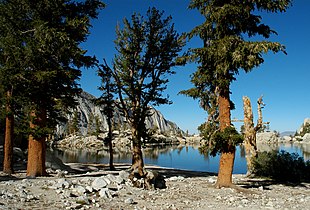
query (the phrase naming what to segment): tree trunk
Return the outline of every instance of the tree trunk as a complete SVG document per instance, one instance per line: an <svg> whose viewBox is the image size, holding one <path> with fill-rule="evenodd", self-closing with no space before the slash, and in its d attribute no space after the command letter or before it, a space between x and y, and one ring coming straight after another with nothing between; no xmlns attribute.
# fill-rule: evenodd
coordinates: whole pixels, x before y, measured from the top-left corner
<svg viewBox="0 0 310 210"><path fill-rule="evenodd" d="M253 119L253 115L251 103L249 98L245 96L243 97L244 117L244 144L246 153L247 169L247 175L250 175L252 172L252 158L257 156L256 136L256 132L254 126Z"/></svg>
<svg viewBox="0 0 310 210"><path fill-rule="evenodd" d="M133 144L132 152L133 154L132 159L132 163L131 170L132 168L132 173L141 176L139 177L143 177L145 175L144 168L144 164L141 146L141 137L139 129L134 127L133 129L132 127L132 138Z"/></svg>
<svg viewBox="0 0 310 210"><path fill-rule="evenodd" d="M254 129L255 129L256 132L263 127L263 121L262 112L262 108L264 108L265 104L263 102L262 95L257 101L257 105L258 117L257 124Z"/></svg>
<svg viewBox="0 0 310 210"><path fill-rule="evenodd" d="M32 177L43 176L47 175L46 171L45 162L46 149L45 136L35 137L33 135L29 135L28 152L27 174L27 176ZM30 123L30 128L32 129L37 128L41 128L45 127L46 123L46 113L45 111L38 113L35 111L30 112L30 117L34 119L32 120L31 118Z"/></svg>
<svg viewBox="0 0 310 210"><path fill-rule="evenodd" d="M113 139L112 127L111 118L109 118L108 121L108 136L109 140L108 138L109 143L108 141L109 147L109 164L110 170L115 170L115 168L113 164L113 152L112 137Z"/></svg>
<svg viewBox="0 0 310 210"><path fill-rule="evenodd" d="M10 175L13 173L14 173L13 166L13 145L14 125L14 117L11 100L12 100L12 91L7 91L6 111L6 124L5 131L4 150L4 155L3 168L3 172Z"/></svg>
<svg viewBox="0 0 310 210"><path fill-rule="evenodd" d="M230 145L226 145L225 144L226 148L223 148L223 152L221 153L220 160L218 178L215 186L218 188L225 187L230 187L232 184L232 175L234 163L235 155L235 146ZM226 91L221 91L219 97L218 101L219 109L219 117L220 129L222 132L226 128L230 126L231 126L230 111L230 110L229 87Z"/></svg>

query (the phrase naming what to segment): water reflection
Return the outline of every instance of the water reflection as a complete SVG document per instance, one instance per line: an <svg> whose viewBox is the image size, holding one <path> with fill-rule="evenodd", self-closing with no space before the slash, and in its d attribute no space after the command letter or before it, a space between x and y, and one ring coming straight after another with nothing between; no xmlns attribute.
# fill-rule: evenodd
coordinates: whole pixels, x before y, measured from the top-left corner
<svg viewBox="0 0 310 210"><path fill-rule="evenodd" d="M184 146L186 145L175 145L173 146L158 146L150 148L144 148L143 151L144 156L144 160L146 164L156 165L164 167L183 169L187 170L200 171L217 172L218 170L219 156L213 157L205 154L201 154L198 149L199 145ZM55 150L51 152L56 156L60 158L64 162L97 163L109 163L109 154L108 150L93 151L87 150L64 150L66 151L59 150ZM239 147L238 146L236 154L234 173L246 173L246 163L244 157L244 149ZM131 152L129 148L127 149L122 148L122 150L117 150L113 156L114 162L119 163L131 163Z"/></svg>
<svg viewBox="0 0 310 210"><path fill-rule="evenodd" d="M219 160L219 155L213 157L206 154L201 154L198 149L199 145L193 145L189 146L181 145L176 145L172 146L155 146L151 148L143 148L144 159L146 164L156 165L164 167L176 168L181 169L197 171L218 172ZM69 150L63 151L54 149L53 154L60 158L64 162L96 163L109 163L109 154L108 150L93 151L87 150ZM273 145L258 145L258 149L261 151L284 150L293 153L297 153L306 160L310 160L310 145L286 143L285 144ZM238 174L245 174L246 172L245 150L243 146L239 146L236 150L235 164L233 173ZM115 163L130 163L132 158L130 148L115 149L113 158Z"/></svg>
<svg viewBox="0 0 310 210"><path fill-rule="evenodd" d="M299 154L299 156L303 157L305 161L306 161L310 160L310 144L291 143L290 143L284 143L279 145L279 150L283 150L287 151L291 153L295 153Z"/></svg>

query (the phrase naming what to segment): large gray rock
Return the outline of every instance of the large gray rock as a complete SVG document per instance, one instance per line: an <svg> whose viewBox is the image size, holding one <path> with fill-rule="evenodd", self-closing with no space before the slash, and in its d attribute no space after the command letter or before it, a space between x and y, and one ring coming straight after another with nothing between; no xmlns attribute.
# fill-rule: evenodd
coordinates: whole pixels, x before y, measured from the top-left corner
<svg viewBox="0 0 310 210"><path fill-rule="evenodd" d="M130 173L126 171L123 170L119 172L119 177L121 181L122 178L123 181L127 181L129 178Z"/></svg>
<svg viewBox="0 0 310 210"><path fill-rule="evenodd" d="M105 188L108 184L104 178L105 177L99 177L95 179L92 183L91 187L97 191L98 191L103 188Z"/></svg>
<svg viewBox="0 0 310 210"><path fill-rule="evenodd" d="M100 188L99 195L102 199L103 198L112 198L112 195L108 188L102 188L101 190Z"/></svg>
<svg viewBox="0 0 310 210"><path fill-rule="evenodd" d="M263 143L270 144L277 143L279 139L278 135L276 134L278 133L272 132L263 132L261 133L257 133L256 135L256 139L257 143Z"/></svg>
<svg viewBox="0 0 310 210"><path fill-rule="evenodd" d="M51 151L47 150L46 155L46 160L45 164L47 168L50 168L54 170L60 170L70 172L74 172L74 171L71 167L64 164L61 159L60 159L54 155Z"/></svg>
<svg viewBox="0 0 310 210"><path fill-rule="evenodd" d="M310 133L306 133L302 138L302 142L306 143L310 143Z"/></svg>

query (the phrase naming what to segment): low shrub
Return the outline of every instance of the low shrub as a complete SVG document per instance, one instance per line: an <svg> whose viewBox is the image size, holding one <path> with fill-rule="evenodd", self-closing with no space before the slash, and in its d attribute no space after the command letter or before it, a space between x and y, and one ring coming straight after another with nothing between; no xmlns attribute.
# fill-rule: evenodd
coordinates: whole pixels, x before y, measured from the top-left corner
<svg viewBox="0 0 310 210"><path fill-rule="evenodd" d="M259 152L258 157L253 159L253 171L256 176L264 177L268 177L273 179L277 181L286 182L298 182L305 181L310 182L310 161L305 162L303 158L296 153L291 153L284 151L274 151L270 152Z"/></svg>

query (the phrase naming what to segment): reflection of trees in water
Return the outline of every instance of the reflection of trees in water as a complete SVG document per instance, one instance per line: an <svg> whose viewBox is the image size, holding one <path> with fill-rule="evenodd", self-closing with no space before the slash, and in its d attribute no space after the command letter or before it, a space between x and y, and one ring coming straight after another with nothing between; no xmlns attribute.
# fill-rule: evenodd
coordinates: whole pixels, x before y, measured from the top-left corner
<svg viewBox="0 0 310 210"><path fill-rule="evenodd" d="M148 158L153 160L157 160L159 156L164 154L168 154L170 155L172 151L177 149L179 152L179 147L174 145L155 145L157 146L147 147L143 149L144 156Z"/></svg>
<svg viewBox="0 0 310 210"><path fill-rule="evenodd" d="M161 146L156 146L154 147L147 147L143 149L143 152L144 156L150 159L152 159L157 160L159 156L160 152L160 150L162 150L166 151L166 149Z"/></svg>
<svg viewBox="0 0 310 210"><path fill-rule="evenodd" d="M209 159L213 157L210 157L210 154L208 150L201 150L198 148L197 148L200 154L203 155L205 161L206 160L211 160ZM245 149L243 145L239 145L236 149L236 150L240 150L240 156L241 158L245 158L246 152L245 154Z"/></svg>
<svg viewBox="0 0 310 210"><path fill-rule="evenodd" d="M198 151L201 156L196 161L201 161L202 157L205 162L213 161L213 157L208 154L209 153L199 151L197 145L155 145L157 146L147 147L143 148L144 157L154 163L160 165L160 162L169 163L170 167L174 167L173 159L174 161L179 157L183 156L197 155ZM109 149L99 150L65 150L54 150L53 152L55 156L61 159L66 163L75 162L86 163L100 163L109 164ZM310 144L295 144L290 143L286 144L279 144L267 145L269 144L258 145L260 151L265 150L269 151L274 150L279 151L279 147L280 148L286 151L302 154L305 160L310 160ZM113 155L114 163L131 163L132 159L132 153L130 147L123 147L121 148L115 148ZM237 147L238 153L240 152L240 157L236 156L236 160L244 159L245 155L245 151L243 146ZM190 168L194 164L184 161L183 165L186 169L190 164ZM205 170L203 167L197 170Z"/></svg>
<svg viewBox="0 0 310 210"><path fill-rule="evenodd" d="M59 150L54 150L54 154L65 162L89 162L104 163L108 161L109 153L108 149L100 150L81 150L75 149L71 150L65 149L67 150L63 150L57 149ZM144 156L150 159L157 160L161 154L166 154L170 155L174 150L177 150L177 153L180 154L184 147L179 145L155 145L157 146L147 147L143 148L143 152ZM114 150L113 158L115 162L126 162L131 161L132 155L130 147L117 148L117 146ZM188 153L188 147L187 150Z"/></svg>
<svg viewBox="0 0 310 210"><path fill-rule="evenodd" d="M269 152L274 150L278 151L282 150L286 151L290 153L296 153L303 157L305 161L310 160L310 144L300 143L284 142L286 143L272 144L258 144L258 147L259 151L265 151Z"/></svg>
<svg viewBox="0 0 310 210"><path fill-rule="evenodd" d="M244 145L242 144L239 145L240 151L240 157L245 158L246 154Z"/></svg>
<svg viewBox="0 0 310 210"><path fill-rule="evenodd" d="M205 160L209 160L210 158L210 154L209 150L208 150L204 148L205 149L198 148L199 154L203 155L204 159Z"/></svg>
<svg viewBox="0 0 310 210"><path fill-rule="evenodd" d="M290 142L286 143L280 143L279 146L280 148L281 146L282 150L289 151L291 153L295 153L299 154L299 156L303 157L303 158L305 161L310 160L310 144L302 143L295 143Z"/></svg>
<svg viewBox="0 0 310 210"><path fill-rule="evenodd" d="M179 147L177 149L177 153L179 156L182 150L183 150L183 146Z"/></svg>
<svg viewBox="0 0 310 210"><path fill-rule="evenodd" d="M58 149L53 151L55 156L60 158L63 162L100 163L108 163L109 159L109 153L108 149L100 150L62 150ZM204 160L208 161L212 158L208 152L198 150L198 147L194 145L156 145L157 146L147 147L143 148L144 157L153 160L157 160L161 155L166 156L171 159L174 153L182 156L181 152L183 151L187 153L195 152L196 149L203 156ZM310 160L310 144L295 144L289 143L287 144L274 144L270 145L266 144L262 144L258 145L259 151L266 151L279 150L280 147L286 151L293 150L289 152L297 152L303 155L304 160ZM124 147L120 148L115 148L113 157L115 162L131 162L132 157L132 153L130 147ZM244 146L240 145L237 149L238 151L240 148L240 158L245 158L245 151Z"/></svg>
<svg viewBox="0 0 310 210"><path fill-rule="evenodd" d="M83 162L81 163L90 162L97 163L101 161L101 159L105 157L107 153L106 151L105 154L99 153L97 151L91 150L71 150L65 149L67 150L54 150L54 152L53 152L56 156L61 158L63 162Z"/></svg>

